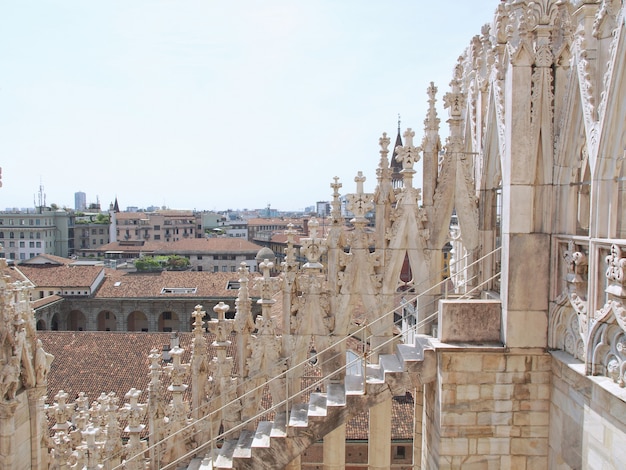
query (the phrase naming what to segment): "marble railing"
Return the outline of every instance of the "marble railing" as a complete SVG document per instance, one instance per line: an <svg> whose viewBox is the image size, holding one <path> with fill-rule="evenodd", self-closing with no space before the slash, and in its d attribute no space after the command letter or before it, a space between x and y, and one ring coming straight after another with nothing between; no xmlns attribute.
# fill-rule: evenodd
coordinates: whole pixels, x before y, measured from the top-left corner
<svg viewBox="0 0 626 470"><path fill-rule="evenodd" d="M626 240L594 239L561 236L554 239L552 267L552 278L549 329L549 348L563 350L585 363L585 367L587 375L600 375L612 378L614 382L623 387L625 383L626 355L626 294L624 274L626 263Z"/></svg>

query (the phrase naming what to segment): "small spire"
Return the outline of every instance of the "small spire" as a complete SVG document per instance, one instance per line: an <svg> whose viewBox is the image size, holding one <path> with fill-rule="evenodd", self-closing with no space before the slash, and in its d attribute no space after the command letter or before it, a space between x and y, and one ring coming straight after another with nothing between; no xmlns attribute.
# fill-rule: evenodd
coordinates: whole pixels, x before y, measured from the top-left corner
<svg viewBox="0 0 626 470"><path fill-rule="evenodd" d="M392 181L399 182L403 179L400 175L400 171L402 170L402 165L396 158L398 154L397 149L403 146L401 130L401 125L400 114L398 114L398 127L396 139L393 149L390 165L392 172Z"/></svg>

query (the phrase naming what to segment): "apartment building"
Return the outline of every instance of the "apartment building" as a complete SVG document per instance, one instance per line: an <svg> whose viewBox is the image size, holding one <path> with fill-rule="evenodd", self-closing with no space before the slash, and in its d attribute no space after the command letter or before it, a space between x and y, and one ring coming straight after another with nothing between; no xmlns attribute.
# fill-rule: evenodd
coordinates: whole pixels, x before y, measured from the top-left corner
<svg viewBox="0 0 626 470"><path fill-rule="evenodd" d="M68 257L74 254L74 213L64 210L53 210L46 208L38 208L26 210L6 211L0 212L0 242L2 255L9 260L20 261L31 259L40 254L51 254L64 257Z"/></svg>

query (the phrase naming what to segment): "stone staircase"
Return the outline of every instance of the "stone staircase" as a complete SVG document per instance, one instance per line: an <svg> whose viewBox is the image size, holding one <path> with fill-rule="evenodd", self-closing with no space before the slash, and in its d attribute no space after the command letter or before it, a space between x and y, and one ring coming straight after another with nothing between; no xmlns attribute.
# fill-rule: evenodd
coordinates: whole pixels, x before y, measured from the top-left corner
<svg viewBox="0 0 626 470"><path fill-rule="evenodd" d="M416 337L415 344L397 344L395 354L380 355L378 364L367 364L365 378L361 375L345 375L345 382L331 382L326 385L326 392L311 392L308 402L294 403L290 409L288 426L285 412L277 412L273 421L261 421L255 431L242 431L238 439L225 440L220 448L214 450L213 459L210 451L203 457L194 458L186 468L190 470L245 469L271 469L282 468L313 444L357 414L395 396L401 395L417 386L434 380L436 373L436 360L435 351L426 336Z"/></svg>

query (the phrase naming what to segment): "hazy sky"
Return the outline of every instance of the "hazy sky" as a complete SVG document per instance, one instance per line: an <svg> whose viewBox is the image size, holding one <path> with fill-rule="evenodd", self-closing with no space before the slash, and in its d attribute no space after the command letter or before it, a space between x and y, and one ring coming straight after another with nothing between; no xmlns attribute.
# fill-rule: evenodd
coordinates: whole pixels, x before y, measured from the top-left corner
<svg viewBox="0 0 626 470"><path fill-rule="evenodd" d="M3 184L0 190L0 209L32 206L41 181L49 203L74 207L74 191L85 191L89 202L99 200L104 208L117 196L121 207L160 205L181 209L272 208L295 211L330 198L332 177L338 176L343 184L342 193L355 191L354 177L360 169L367 177L365 191L373 191L379 154L378 139L384 130L395 139L398 113L404 128L413 127L420 142L427 103L426 88L431 80L439 87L439 106L457 59L483 24L491 21L499 0L167 0L57 0L0 1L0 162ZM440 106L442 127L447 117Z"/></svg>

